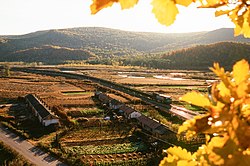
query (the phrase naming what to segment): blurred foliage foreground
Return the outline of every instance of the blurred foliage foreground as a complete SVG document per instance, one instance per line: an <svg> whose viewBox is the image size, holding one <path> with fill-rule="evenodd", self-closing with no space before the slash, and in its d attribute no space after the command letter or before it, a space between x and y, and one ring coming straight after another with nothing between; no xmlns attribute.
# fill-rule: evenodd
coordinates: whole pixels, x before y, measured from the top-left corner
<svg viewBox="0 0 250 166"><path fill-rule="evenodd" d="M250 88L250 77L249 65L246 60L242 60L233 65L233 72L225 72L224 68L221 68L218 63L215 63L213 68L210 69L219 77L220 81L217 82L212 86L211 95L205 96L202 94L195 92L190 92L179 99L204 108L209 112L207 114L195 117L194 119L188 120L180 127L178 133L186 135L187 139L190 139L199 133L204 133L206 136L206 144L201 146L196 152L192 154L185 149L178 147L172 147L166 150L168 155L161 161L160 165L191 165L189 166L198 165L212 165L245 166L250 164L250 94L249 96Z"/></svg>
<svg viewBox="0 0 250 166"><path fill-rule="evenodd" d="M172 147L166 150L168 156L161 161L160 165L179 165L177 166L187 165L243 165L241 166L250 165L250 111L250 98L249 93L250 89L249 76L249 63L245 60L241 60L235 64L231 73L227 72L216 63L211 70L220 78L220 82L214 84L212 88L211 95L207 96L194 92L188 93L180 99L195 105L203 107L209 111L206 115L199 116L185 122L179 129L178 134L186 134L187 139L190 139L198 133L205 133L207 142L206 144L201 146L196 152L192 154L185 149L178 147ZM167 26L173 23L179 11L176 5L188 6L195 2L200 3L200 8L216 8L215 16L227 15L235 25L235 35L244 34L245 37L250 37L250 2L247 0L152 0L153 12L159 22ZM111 6L116 2L120 3L122 9L132 8L140 0L93 0L91 7L92 15L105 8Z"/></svg>
<svg viewBox="0 0 250 166"><path fill-rule="evenodd" d="M250 0L152 0L151 5L152 3L152 11L159 22L164 25L168 26L174 23L176 17L179 13L179 6L183 6L187 7L193 4L201 8L212 8L216 9L215 16L225 15L233 22L235 26L234 33L236 36L242 34L246 37L250 37ZM91 14L95 14L104 8L111 6L115 3L119 2L122 9L127 9L132 7L137 4L139 0L92 0L93 2L91 6Z"/></svg>

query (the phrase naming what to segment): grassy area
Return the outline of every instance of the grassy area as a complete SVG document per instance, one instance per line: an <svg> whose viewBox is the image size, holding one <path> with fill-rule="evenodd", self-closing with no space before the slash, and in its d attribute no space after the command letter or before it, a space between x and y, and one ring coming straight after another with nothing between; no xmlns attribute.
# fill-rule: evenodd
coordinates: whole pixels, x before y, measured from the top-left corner
<svg viewBox="0 0 250 166"><path fill-rule="evenodd" d="M208 89L206 87L192 86L190 86L186 85L188 86L184 86L178 85L180 86L176 85L177 86L173 85L168 85L170 86L156 86L159 88L164 88L168 89L166 88L179 89L194 90L201 91L205 91Z"/></svg>
<svg viewBox="0 0 250 166"><path fill-rule="evenodd" d="M104 110L96 108L91 109L90 107L90 109L86 109L78 111L70 111L66 114L68 115L75 118L80 117L86 117L99 116L103 114L104 112Z"/></svg>
<svg viewBox="0 0 250 166"><path fill-rule="evenodd" d="M104 145L100 145L96 146L92 145L82 146L78 146L64 147L66 153L81 154L109 154L126 153L140 151L145 151L147 148L145 144L141 142L136 142L138 143L128 143L118 144Z"/></svg>
<svg viewBox="0 0 250 166"><path fill-rule="evenodd" d="M80 112L85 115L88 116L100 115L101 114L105 111L104 110L98 109L83 109L85 110L81 110Z"/></svg>
<svg viewBox="0 0 250 166"><path fill-rule="evenodd" d="M184 105L185 108L190 110L198 112L202 111L200 107L188 104Z"/></svg>

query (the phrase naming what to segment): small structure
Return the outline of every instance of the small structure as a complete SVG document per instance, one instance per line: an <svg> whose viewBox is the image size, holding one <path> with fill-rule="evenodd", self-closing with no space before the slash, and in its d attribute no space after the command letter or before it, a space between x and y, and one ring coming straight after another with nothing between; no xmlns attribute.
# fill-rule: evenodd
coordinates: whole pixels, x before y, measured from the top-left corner
<svg viewBox="0 0 250 166"><path fill-rule="evenodd" d="M130 119L137 118L141 116L141 113L138 112L132 108L124 105L125 106L120 107L119 110L119 111L123 113L126 119Z"/></svg>
<svg viewBox="0 0 250 166"><path fill-rule="evenodd" d="M112 98L106 94L98 91L98 92L95 93L95 97L96 97L100 100L102 104L107 106L111 109L116 110L114 109L118 109L124 105L125 104L117 100Z"/></svg>
<svg viewBox="0 0 250 166"><path fill-rule="evenodd" d="M99 91L96 91L95 93L95 97L99 98L97 97L103 92Z"/></svg>
<svg viewBox="0 0 250 166"><path fill-rule="evenodd" d="M113 99L106 94L102 93L101 93L97 96L98 98L102 103L103 104L104 104L108 105L109 103L109 102Z"/></svg>
<svg viewBox="0 0 250 166"><path fill-rule="evenodd" d="M166 134L167 132L168 134L170 130L164 125L159 122L144 115L142 115L136 119L138 120L138 121L140 125L143 129L148 131L154 135L154 136L159 137Z"/></svg>
<svg viewBox="0 0 250 166"><path fill-rule="evenodd" d="M170 130L167 130L169 129L165 126L161 124L160 126L155 129L153 134L157 137L164 135L170 132Z"/></svg>
<svg viewBox="0 0 250 166"><path fill-rule="evenodd" d="M49 109L34 95L33 94L29 94L25 96L26 101L28 105L31 109L33 113L36 117L38 117L40 123L45 126L48 126L52 124L58 124L59 122L59 120L57 116L53 115Z"/></svg>
<svg viewBox="0 0 250 166"><path fill-rule="evenodd" d="M136 119L138 120L138 121L141 127L146 130L152 133L154 133L156 128L160 126L161 126L161 124L155 120L148 117L144 115L142 115Z"/></svg>
<svg viewBox="0 0 250 166"><path fill-rule="evenodd" d="M154 95L156 100L160 102L162 102L166 104L171 104L172 102L171 96L166 95L157 93L153 93L153 95Z"/></svg>
<svg viewBox="0 0 250 166"><path fill-rule="evenodd" d="M124 105L125 104L115 99L113 99L109 101L109 107L110 109L114 109L114 110L118 109Z"/></svg>

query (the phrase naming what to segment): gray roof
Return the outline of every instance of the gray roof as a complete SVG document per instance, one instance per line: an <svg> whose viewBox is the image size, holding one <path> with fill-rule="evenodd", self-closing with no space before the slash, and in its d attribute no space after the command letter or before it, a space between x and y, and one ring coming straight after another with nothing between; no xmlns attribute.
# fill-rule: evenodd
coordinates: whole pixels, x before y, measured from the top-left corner
<svg viewBox="0 0 250 166"><path fill-rule="evenodd" d="M49 111L44 106L37 98L37 96L36 98L33 94L29 94L27 95L26 96L27 100L30 102L35 109L42 119L46 118L47 116L51 115Z"/></svg>
<svg viewBox="0 0 250 166"><path fill-rule="evenodd" d="M157 133L158 132L160 134L165 134L169 131L168 130L165 126L161 125L155 129Z"/></svg>

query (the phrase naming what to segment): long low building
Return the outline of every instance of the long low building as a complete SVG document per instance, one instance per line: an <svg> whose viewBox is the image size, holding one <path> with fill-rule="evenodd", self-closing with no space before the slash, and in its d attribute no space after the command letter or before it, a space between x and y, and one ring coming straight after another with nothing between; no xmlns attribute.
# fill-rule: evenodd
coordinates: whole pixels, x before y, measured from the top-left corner
<svg viewBox="0 0 250 166"><path fill-rule="evenodd" d="M142 129L146 130L154 135L154 136L159 137L163 135L170 134L170 133L175 135L175 133L170 130L169 129L168 127L156 120L146 116L137 111L130 107L120 102L114 102L112 107L109 106L113 103L110 102L113 100L115 100L106 94L99 91L95 93L95 96L100 100L102 104L106 104L108 106L112 109L117 109L121 112L122 112L125 118L128 119L137 119L138 124L140 125Z"/></svg>
<svg viewBox="0 0 250 166"><path fill-rule="evenodd" d="M46 107L36 96L32 94L29 94L25 96L26 101L28 105L31 109L33 114L37 117L38 117L40 123L44 126L48 126L52 124L58 124L59 122L59 121L58 117L51 113L51 111L47 108Z"/></svg>

